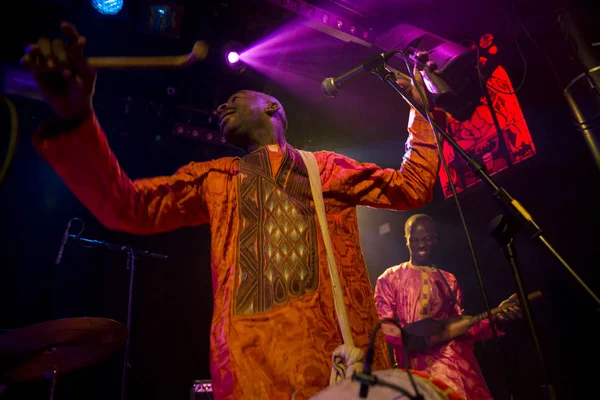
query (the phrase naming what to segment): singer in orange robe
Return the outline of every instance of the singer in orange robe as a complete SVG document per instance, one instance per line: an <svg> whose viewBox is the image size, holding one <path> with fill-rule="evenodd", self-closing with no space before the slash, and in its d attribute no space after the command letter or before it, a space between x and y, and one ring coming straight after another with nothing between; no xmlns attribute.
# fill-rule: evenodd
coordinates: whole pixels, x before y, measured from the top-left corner
<svg viewBox="0 0 600 400"><path fill-rule="evenodd" d="M141 235L148 235L188 226L210 224L212 280L214 309L211 331L211 375L215 399L291 399L306 399L324 389L329 383L332 351L343 342L334 309L333 297L323 241L317 223L306 169L297 151L286 143L258 146L241 158L223 158L207 162L192 162L172 175L132 181L120 167L94 114L68 132L52 132L43 125L34 137L35 147L83 204L109 229ZM438 159L434 137L427 122L412 111L404 159L399 170L381 168L374 164L360 163L342 155L324 151L314 153L319 165L327 218L355 344L365 352L372 331L378 321L371 284L360 249L356 210L358 205L399 210L419 208L431 200L438 169ZM245 91L231 98L221 112L221 129L233 120L231 115L242 112L257 93ZM377 342L373 370L391 368L385 342L382 336ZM278 112L279 118L287 128L286 114Z"/></svg>

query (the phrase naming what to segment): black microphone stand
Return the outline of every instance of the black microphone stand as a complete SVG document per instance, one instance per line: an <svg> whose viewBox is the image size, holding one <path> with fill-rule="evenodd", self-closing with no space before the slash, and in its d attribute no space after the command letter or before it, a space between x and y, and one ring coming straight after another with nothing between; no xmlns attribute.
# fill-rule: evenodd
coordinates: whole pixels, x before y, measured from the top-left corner
<svg viewBox="0 0 600 400"><path fill-rule="evenodd" d="M130 246L126 246L116 245L96 240L81 238L76 235L70 234L69 237L76 239L77 242L87 247L103 247L115 251L126 252L128 256L127 263L127 267L130 273L127 313L127 320L126 324L127 330L127 336L124 355L122 381L121 400L126 400L127 396L128 378L130 366L129 362L130 354L131 322L132 316L132 307L134 280L135 264L135 256L143 256L161 260L167 260L167 255L141 250L135 249Z"/></svg>
<svg viewBox="0 0 600 400"><path fill-rule="evenodd" d="M531 315L529 301L523 288L517 264L513 245L514 239L514 234L524 226L531 233L532 238L541 241L550 252L559 262L579 283L592 298L600 306L600 299L587 285L558 253L545 238L541 229L527 210L502 187L498 186L486 171L483 165L468 155L453 138L432 119L430 119L432 126L454 149L466 162L476 175L487 185L492 189L494 196L499 203L503 211L503 215L499 222L503 222L503 224L492 227L492 234L503 246L503 252L510 264L517 288L521 306L525 312L531 334L533 338L549 393L550 399L556 399L556 395L548 373ZM395 75L387 66L384 59L380 64L374 67L370 72L378 76L382 81L387 83L398 93L403 97L405 101L424 117L429 119L426 111L414 101L396 81ZM502 234L497 234L499 230Z"/></svg>
<svg viewBox="0 0 600 400"><path fill-rule="evenodd" d="M520 303L530 330L536 351L539 357L546 379L549 377L541 354L543 354L539 341L535 333L536 332L529 304L525 295L526 291L520 276L516 260L517 258L516 250L514 246L514 235L519 231L520 227L519 221L512 217L501 214L492 219L488 227L491 235L502 247L502 251L503 255L510 265L514 280L516 285ZM544 388L548 390L548 396L552 399L556 398L552 385L549 380L548 386Z"/></svg>

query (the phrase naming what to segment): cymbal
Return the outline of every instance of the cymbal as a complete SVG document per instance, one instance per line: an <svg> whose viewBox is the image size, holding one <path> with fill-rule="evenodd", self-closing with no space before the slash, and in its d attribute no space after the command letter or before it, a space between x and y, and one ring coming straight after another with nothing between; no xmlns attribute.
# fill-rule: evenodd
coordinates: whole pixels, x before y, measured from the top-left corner
<svg viewBox="0 0 600 400"><path fill-rule="evenodd" d="M43 379L55 366L58 374L64 374L96 363L106 358L115 351L123 347L127 338L127 328L119 322L111 319L87 317L69 318L43 322L14 330L0 336L0 358L9 361L3 366L1 375L8 381L27 381Z"/></svg>

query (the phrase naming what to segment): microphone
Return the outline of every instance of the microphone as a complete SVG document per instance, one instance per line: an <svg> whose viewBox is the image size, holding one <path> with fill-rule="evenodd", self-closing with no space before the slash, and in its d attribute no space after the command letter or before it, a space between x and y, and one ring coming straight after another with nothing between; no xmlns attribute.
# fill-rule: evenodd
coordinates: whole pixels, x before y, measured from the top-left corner
<svg viewBox="0 0 600 400"><path fill-rule="evenodd" d="M391 51L379 54L370 58L358 66L334 78L332 77L326 78L322 83L321 87L325 96L332 98L336 96L339 91L346 83L364 72L370 72L384 63L395 54L398 53L395 51Z"/></svg>
<svg viewBox="0 0 600 400"><path fill-rule="evenodd" d="M55 263L56 265L60 264L65 246L69 236L69 233L71 225L71 221L69 221L67 225L67 227L62 239L58 254Z"/></svg>

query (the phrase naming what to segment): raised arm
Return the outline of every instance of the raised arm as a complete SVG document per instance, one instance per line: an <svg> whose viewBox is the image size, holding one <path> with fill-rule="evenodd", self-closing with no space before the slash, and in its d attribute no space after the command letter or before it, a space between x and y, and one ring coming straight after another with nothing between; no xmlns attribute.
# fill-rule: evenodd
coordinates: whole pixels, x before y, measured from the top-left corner
<svg viewBox="0 0 600 400"><path fill-rule="evenodd" d="M70 132L55 132L56 128L45 123L34 135L33 142L37 151L52 167L75 195L106 228L137 234L151 234L175 229L182 226L200 225L208 222L208 213L203 193L203 182L208 173L210 163L193 163L181 168L173 175L132 181L121 168L110 148L104 133L93 114Z"/></svg>
<svg viewBox="0 0 600 400"><path fill-rule="evenodd" d="M43 125L34 136L34 147L50 164L84 205L108 228L138 234L149 234L173 229L185 225L196 225L209 221L205 200L202 195L202 182L207 177L208 164L191 164L179 170L173 176L139 180L132 182L122 170L109 147L106 138L95 117L92 104L96 78L96 73L84 55L85 37L81 36L72 24L61 23L65 39L40 38L37 43L29 44L22 60L23 65L30 70L43 97L54 113L54 119Z"/></svg>
<svg viewBox="0 0 600 400"><path fill-rule="evenodd" d="M409 135L407 140L403 162L398 170L381 168L375 164L367 163L360 163L347 157L330 152L321 152L316 154L321 166L321 178L324 183L324 191L327 195L352 206L359 205L399 210L412 209L418 208L430 202L433 196L433 190L437 175L439 163L434 135L426 119L419 115L415 110L411 110L408 129ZM438 113L438 119L443 119L446 115Z"/></svg>
<svg viewBox="0 0 600 400"><path fill-rule="evenodd" d="M357 162L347 157L332 153L323 153L318 156L321 160L321 178L328 196L348 205L354 206L359 205L400 210L419 208L431 201L439 165L435 136L426 118L422 117L415 109L411 108L408 127L409 135L406 143L403 161L399 169L383 169L374 164ZM422 74L428 75L429 82L436 82L432 90L436 91L438 85L446 85L439 75L436 65L429 60L426 52L416 54L426 66L420 69L419 63L415 63L412 82L401 78L397 82L416 103L425 110L432 110L429 92L424 83ZM440 111L433 111L433 118L444 128L447 118L446 114Z"/></svg>

